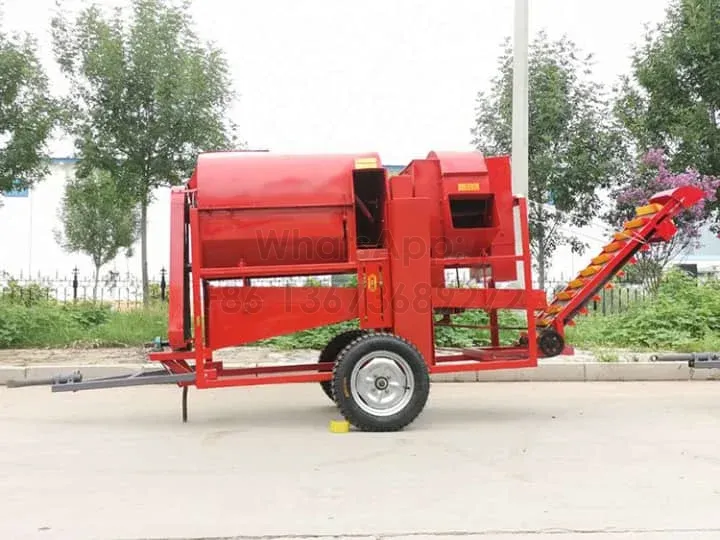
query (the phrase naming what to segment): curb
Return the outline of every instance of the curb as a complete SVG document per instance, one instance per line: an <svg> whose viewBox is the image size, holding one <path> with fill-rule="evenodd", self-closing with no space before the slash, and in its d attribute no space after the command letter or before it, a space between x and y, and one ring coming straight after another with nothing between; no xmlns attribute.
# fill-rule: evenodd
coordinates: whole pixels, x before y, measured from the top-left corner
<svg viewBox="0 0 720 540"><path fill-rule="evenodd" d="M432 374L431 379L434 383L481 382L582 382L605 381L661 381L720 380L720 369L692 369L684 362L671 362L653 363L649 362L627 363L568 362L541 364L534 368L529 368L441 374ZM5 385L8 380L27 380L49 378L59 375L67 375L80 370L85 381L93 378L128 375L138 371L155 370L158 366L151 364L79 365L56 365L45 364L30 366L0 366L0 385Z"/></svg>

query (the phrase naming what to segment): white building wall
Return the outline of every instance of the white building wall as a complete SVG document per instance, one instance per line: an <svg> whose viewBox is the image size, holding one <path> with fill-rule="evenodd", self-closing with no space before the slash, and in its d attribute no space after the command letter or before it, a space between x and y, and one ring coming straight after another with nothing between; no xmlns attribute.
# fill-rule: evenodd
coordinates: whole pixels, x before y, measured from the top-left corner
<svg viewBox="0 0 720 540"><path fill-rule="evenodd" d="M72 275L73 268L77 267L81 276L90 276L94 272L91 260L85 255L64 252L55 240L54 231L61 226L58 216L66 180L73 174L74 164L73 160L58 158L53 160L49 175L32 189L27 197L3 197L0 209L0 229L3 239L0 254L0 272L5 272L16 278L32 276L55 277L65 278ZM155 192L156 199L149 209L148 229L149 241L148 263L150 275L159 276L161 268L167 266L169 254L169 189L160 189ZM122 255L104 268L101 272L115 271L124 276L128 274L140 276L139 242L131 259Z"/></svg>

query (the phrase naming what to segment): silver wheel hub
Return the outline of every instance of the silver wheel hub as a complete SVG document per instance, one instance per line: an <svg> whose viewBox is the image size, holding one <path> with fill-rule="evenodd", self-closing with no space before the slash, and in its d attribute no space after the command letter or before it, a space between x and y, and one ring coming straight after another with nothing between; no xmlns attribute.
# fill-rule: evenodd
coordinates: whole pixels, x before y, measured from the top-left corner
<svg viewBox="0 0 720 540"><path fill-rule="evenodd" d="M412 371L409 365L400 355L387 351L377 351L366 355L355 365L350 377L350 386L352 397L362 410L372 415L379 416L389 416L395 414L405 408L412 397L414 389L414 379Z"/></svg>

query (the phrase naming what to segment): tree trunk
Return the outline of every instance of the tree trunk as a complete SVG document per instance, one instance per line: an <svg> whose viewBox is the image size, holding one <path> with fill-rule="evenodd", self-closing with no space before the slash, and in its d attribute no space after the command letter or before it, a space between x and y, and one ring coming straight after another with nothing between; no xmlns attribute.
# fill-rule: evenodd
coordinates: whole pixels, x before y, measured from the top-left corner
<svg viewBox="0 0 720 540"><path fill-rule="evenodd" d="M546 273L547 258L545 242L545 231L543 230L538 238L538 258L537 256L538 264L538 285L540 290L545 290Z"/></svg>
<svg viewBox="0 0 720 540"><path fill-rule="evenodd" d="M538 288L544 292L545 288L547 257L547 253L546 238L547 230L545 226L545 216L542 207L537 208L537 219L538 225L536 228L536 243L537 247L536 254L536 261L538 268Z"/></svg>
<svg viewBox="0 0 720 540"><path fill-rule="evenodd" d="M147 258L147 220L148 198L146 193L141 200L141 218L140 222L141 244L141 261L142 283L143 303L146 308L149 303L149 284Z"/></svg>
<svg viewBox="0 0 720 540"><path fill-rule="evenodd" d="M95 266L94 278L93 295L93 302L95 303L97 300L97 292L98 288L99 278L100 265L96 263Z"/></svg>

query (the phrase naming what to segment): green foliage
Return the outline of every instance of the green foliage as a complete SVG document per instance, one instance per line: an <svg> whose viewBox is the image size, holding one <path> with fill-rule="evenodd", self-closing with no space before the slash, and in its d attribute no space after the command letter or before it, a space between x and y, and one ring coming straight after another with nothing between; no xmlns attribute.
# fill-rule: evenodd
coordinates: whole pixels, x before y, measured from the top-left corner
<svg viewBox="0 0 720 540"><path fill-rule="evenodd" d="M82 302L75 304L65 304L61 305L62 310L70 315L70 318L83 329L90 329L105 323L109 321L111 316L111 307L105 304L100 304L92 302Z"/></svg>
<svg viewBox="0 0 720 540"><path fill-rule="evenodd" d="M50 289L39 284L35 283L24 285L19 284L17 280L9 279L7 285L2 289L1 293L3 302L10 304L28 307L47 304L50 300Z"/></svg>
<svg viewBox="0 0 720 540"><path fill-rule="evenodd" d="M347 330L359 328L357 320L303 331L259 341L253 345L275 347L281 349L321 349L336 335ZM438 347L465 347L489 345L490 341L489 331L483 329L448 327L440 326L436 328L435 342ZM453 324L486 326L490 321L486 313L479 311L472 311L453 316L452 320ZM521 327L526 319L511 312L501 311L499 315L500 326ZM518 330L502 330L500 333L501 343L510 344L518 340Z"/></svg>
<svg viewBox="0 0 720 540"><path fill-rule="evenodd" d="M73 178L66 184L64 196L58 214L63 228L56 232L56 239L63 249L71 253L79 252L89 256L95 267L95 280L92 298L96 298L98 280L101 267L114 259L122 248L129 251L136 238L137 222L137 213L131 201L118 187L108 173L96 170L87 176Z"/></svg>
<svg viewBox="0 0 720 540"><path fill-rule="evenodd" d="M281 349L321 349L336 335L347 330L358 328L357 321L349 321L342 323L298 332L291 334L270 338L265 340L261 340L253 344L259 346L269 346Z"/></svg>
<svg viewBox="0 0 720 540"><path fill-rule="evenodd" d="M149 295L151 302L163 302L162 293L160 284L156 283L151 283L149 287ZM164 301L168 301L169 297L169 290L166 284L165 295L165 299Z"/></svg>
<svg viewBox="0 0 720 540"><path fill-rule="evenodd" d="M638 157L648 149L663 148L671 158L669 165L672 170L682 171L689 167L705 175L720 176L720 24L720 0L671 0L664 21L646 35L644 42L634 53L632 75L623 78L614 112L627 131L628 139L634 146ZM717 200L712 206L715 219L719 219Z"/></svg>
<svg viewBox="0 0 720 540"><path fill-rule="evenodd" d="M599 351L596 355L597 361L604 363L611 363L618 362L619 358L618 354L614 352L603 351Z"/></svg>
<svg viewBox="0 0 720 540"><path fill-rule="evenodd" d="M147 342L156 335L165 335L167 331L167 313L164 307L125 312L113 312L109 306L89 302L85 303L63 303L51 301L26 305L10 301L4 295L0 300L0 348L77 347L98 347L137 346Z"/></svg>
<svg viewBox="0 0 720 540"><path fill-rule="evenodd" d="M437 347L463 347L484 346L491 345L489 330L470 328L437 326L435 332L435 342ZM474 310L459 314L452 317L452 324L485 326L489 324L489 317L486 312ZM518 327L525 324L525 318L509 311L499 311L498 318L500 326ZM500 344L508 345L518 340L519 330L500 330Z"/></svg>
<svg viewBox="0 0 720 540"><path fill-rule="evenodd" d="M612 193L614 202L604 218L616 228L621 229L625 221L635 218L636 208L645 204L657 193L681 187L692 186L701 190L701 200L694 205L675 216L673 220L677 232L669 241L650 244L648 250L637 254L638 263L634 268L635 274L651 292L655 292L665 270L672 260L688 250L700 247L702 231L709 218L709 209L715 201L720 179L703 175L691 169L676 174L668 168L667 157L663 151L653 150L647 153L637 168L637 173Z"/></svg>
<svg viewBox="0 0 720 540"><path fill-rule="evenodd" d="M612 348L625 348L637 350L711 351L720 349L720 280L698 281L679 271L666 273L656 296L632 302L625 313L579 317L576 327L567 328L567 342L577 347L595 350L600 361L609 362L618 361ZM167 332L167 303L154 302L147 308L126 312L118 312L103 304L91 302L57 302L43 293L42 287L22 287L14 283L0 297L0 348L138 346L157 336L165 336ZM272 347L280 349L321 349L338 333L358 327L358 320L341 323L262 340L250 345ZM435 345L442 348L485 346L490 344L489 331L484 329L436 326ZM517 341L521 328L526 324L523 312L499 311L500 326L509 327L500 331L501 344L508 345ZM490 321L483 311L469 311L452 317L453 324L484 326Z"/></svg>
<svg viewBox="0 0 720 540"><path fill-rule="evenodd" d="M618 180L624 170L625 156L621 132L609 113L609 101L604 95L603 87L587 78L592 66L591 56L583 57L574 44L565 38L553 42L541 32L531 45L529 63L529 184L531 245L541 288L553 253L560 244L569 243L576 252L583 252L584 244L575 236L566 232L572 226L585 226L594 218L600 205L598 190ZM509 154L511 150L512 124L512 76L513 64L512 49L509 43L499 61L499 75L493 79L490 92L478 94L473 144L486 154Z"/></svg>
<svg viewBox="0 0 720 540"><path fill-rule="evenodd" d="M167 304L152 304L148 307L121 313L112 313L106 322L93 328L84 339L82 344L91 344L95 346L139 346L158 336L167 336Z"/></svg>
<svg viewBox="0 0 720 540"><path fill-rule="evenodd" d="M96 5L83 9L73 23L65 20L62 12L53 18L52 25L55 54L62 71L71 80L72 120L70 131L74 135L79 158L78 169L79 176L87 176L95 169L107 170L118 184L139 206L143 296L148 302L147 241L147 208L157 187L178 184L190 176L198 152L232 148L236 142L226 118L234 99L227 63L220 50L200 42L193 29L188 6L178 7L166 0L132 0L130 15L119 10L107 17Z"/></svg>
<svg viewBox="0 0 720 540"><path fill-rule="evenodd" d="M578 320L577 326L568 330L568 340L580 347L623 347L639 349L666 349L682 351L696 349L700 346L720 347L720 282L716 280L700 282L679 271L671 271L665 275L654 298L650 301L641 302L631 306L629 310L621 314L601 317L593 316Z"/></svg>
<svg viewBox="0 0 720 540"><path fill-rule="evenodd" d="M45 145L55 125L61 118L60 103L50 96L47 77L39 62L35 40L29 36L22 36L7 33L0 27L0 192L28 188L40 181L47 172L48 159L45 150Z"/></svg>

